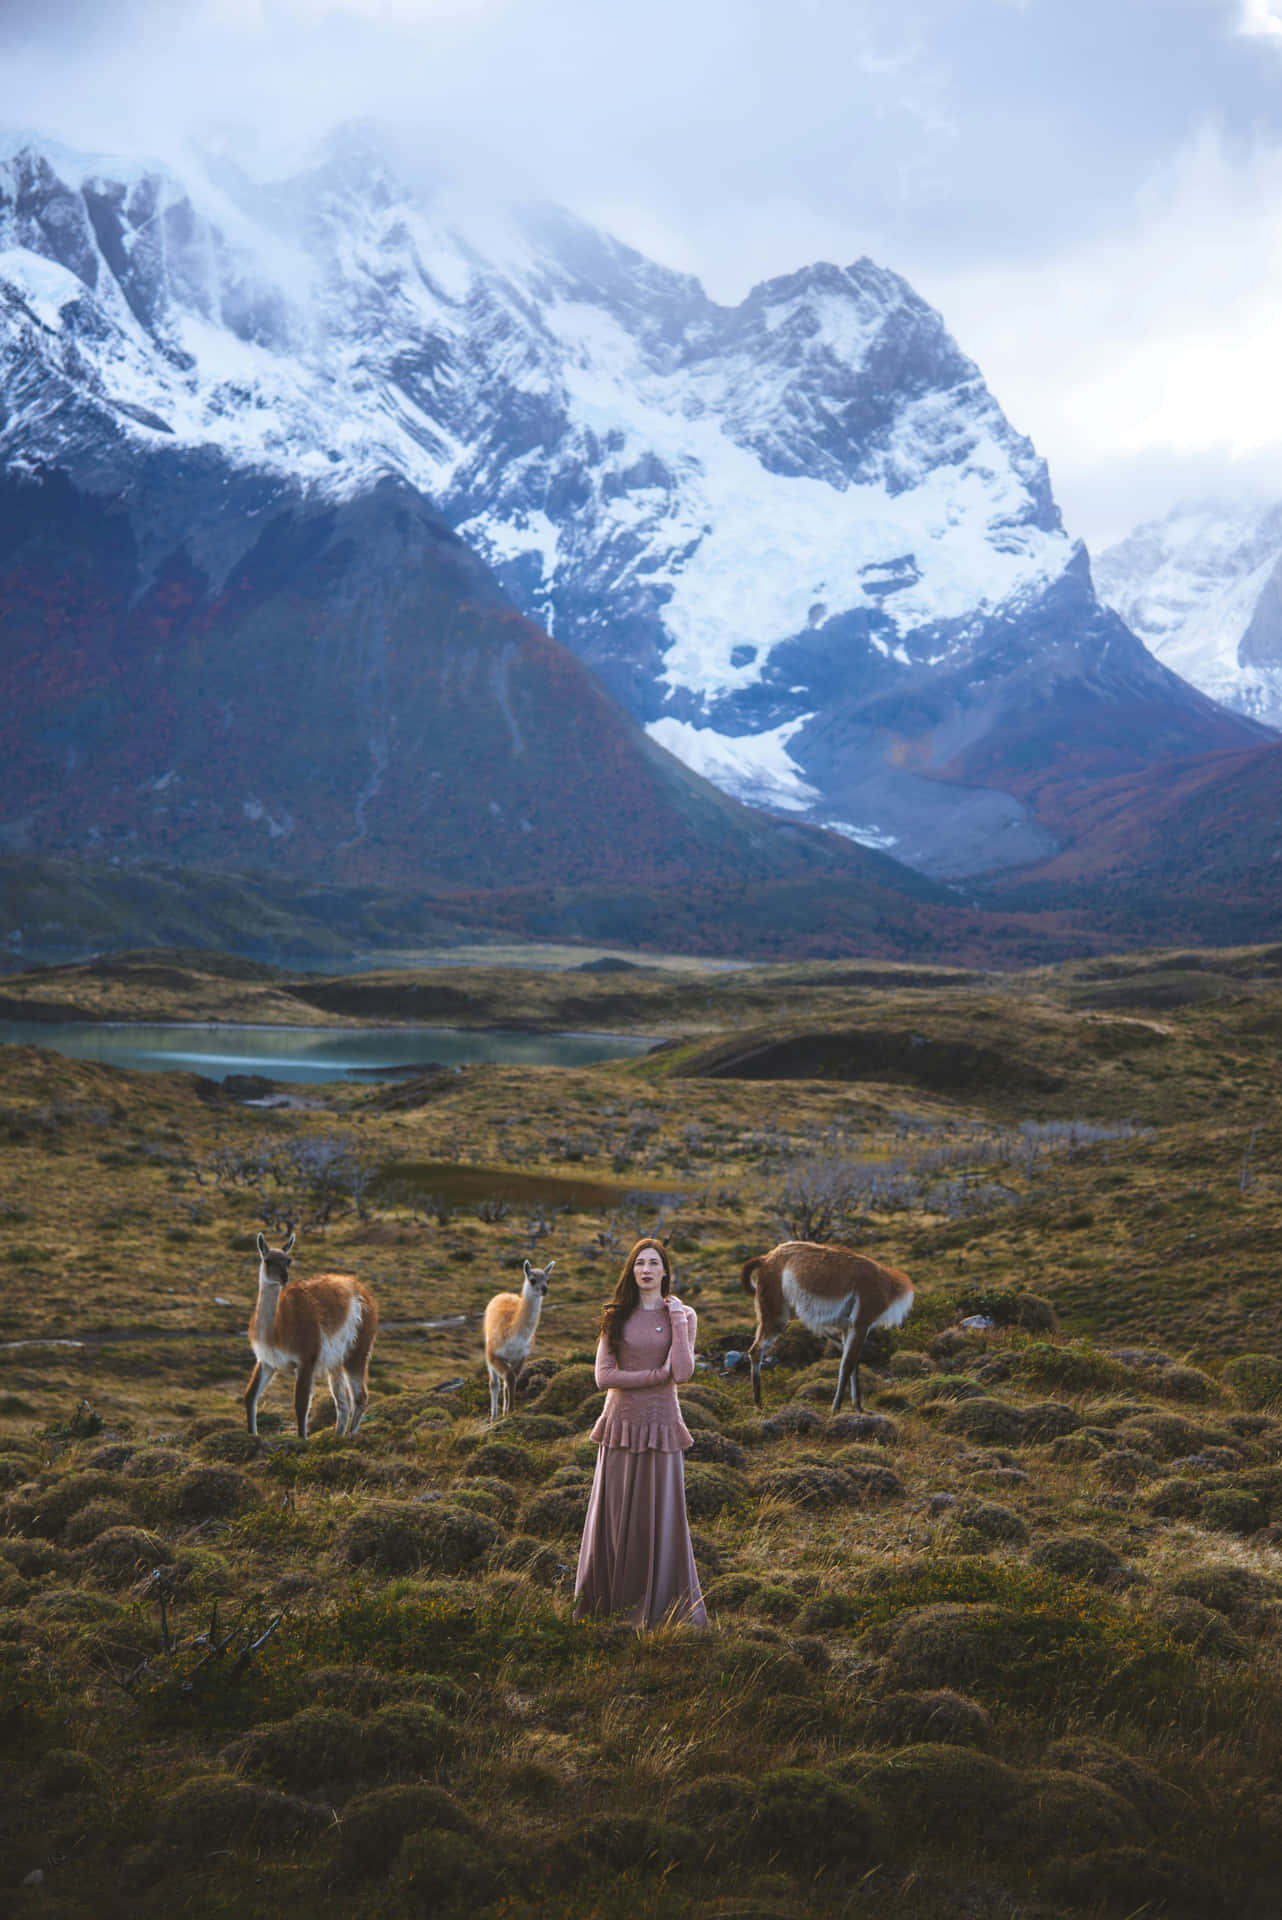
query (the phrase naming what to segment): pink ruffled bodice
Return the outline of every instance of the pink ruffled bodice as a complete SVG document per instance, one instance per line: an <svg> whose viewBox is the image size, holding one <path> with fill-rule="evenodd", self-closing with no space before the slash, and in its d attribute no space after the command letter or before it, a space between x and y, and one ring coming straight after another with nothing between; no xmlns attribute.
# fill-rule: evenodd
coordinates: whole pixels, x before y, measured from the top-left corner
<svg viewBox="0 0 1282 1920"><path fill-rule="evenodd" d="M693 1439L681 1416L676 1387L693 1376L696 1315L679 1300L653 1311L639 1306L629 1317L624 1326L617 1360L603 1337L598 1346L595 1369L596 1384L607 1391L605 1407L589 1438L601 1445L632 1450L685 1451Z"/></svg>

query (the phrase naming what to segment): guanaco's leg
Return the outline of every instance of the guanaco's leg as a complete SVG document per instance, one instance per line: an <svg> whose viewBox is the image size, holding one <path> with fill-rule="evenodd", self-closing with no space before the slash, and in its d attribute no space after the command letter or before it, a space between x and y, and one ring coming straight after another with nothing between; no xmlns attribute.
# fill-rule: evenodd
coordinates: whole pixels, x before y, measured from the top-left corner
<svg viewBox="0 0 1282 1920"><path fill-rule="evenodd" d="M863 1411L859 1378L859 1363L868 1329L856 1319L849 1326L844 1340L837 1387L831 1409L834 1413L839 1410L847 1385L849 1385L852 1401L858 1410Z"/></svg>
<svg viewBox="0 0 1282 1920"><path fill-rule="evenodd" d="M257 1436L257 1413L258 1403L263 1393L274 1377L277 1370L263 1362L258 1360L252 1373L243 1397L246 1410L248 1430L251 1435Z"/></svg>
<svg viewBox="0 0 1282 1920"><path fill-rule="evenodd" d="M295 1385L294 1404L299 1436L306 1441L308 1435L308 1418L313 1382L314 1368L300 1366Z"/></svg>

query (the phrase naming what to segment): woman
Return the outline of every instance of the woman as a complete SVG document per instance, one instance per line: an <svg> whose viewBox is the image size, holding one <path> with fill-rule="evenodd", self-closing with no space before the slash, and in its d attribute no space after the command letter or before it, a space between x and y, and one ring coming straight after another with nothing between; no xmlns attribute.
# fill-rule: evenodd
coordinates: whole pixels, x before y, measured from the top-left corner
<svg viewBox="0 0 1282 1920"><path fill-rule="evenodd" d="M671 1275L666 1249L656 1239L644 1238L631 1249L612 1298L603 1310L595 1368L597 1386L607 1390L606 1405L590 1437L600 1446L576 1576L576 1618L599 1614L623 1615L638 1629L675 1621L705 1626L707 1617L698 1582L685 1507L683 1450L693 1444L678 1407L676 1385L693 1376L696 1314L671 1294Z"/></svg>

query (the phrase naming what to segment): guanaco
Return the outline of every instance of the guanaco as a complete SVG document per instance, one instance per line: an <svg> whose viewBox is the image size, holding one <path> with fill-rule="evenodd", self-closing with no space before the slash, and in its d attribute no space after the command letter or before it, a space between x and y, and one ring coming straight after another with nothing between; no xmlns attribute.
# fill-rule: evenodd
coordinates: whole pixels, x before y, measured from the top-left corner
<svg viewBox="0 0 1282 1920"><path fill-rule="evenodd" d="M490 1386L490 1417L492 1422L509 1413L513 1404L517 1378L532 1349L544 1298L555 1261L549 1260L543 1269L534 1269L528 1259L523 1262L524 1281L521 1293L502 1292L492 1297L485 1310L483 1325L485 1356Z"/></svg>
<svg viewBox="0 0 1282 1920"><path fill-rule="evenodd" d="M756 1334L749 1352L754 1402L761 1406L760 1370L762 1355L772 1347L794 1314L813 1332L842 1337L841 1363L832 1411L837 1412L848 1384L855 1407L862 1411L858 1364L868 1335L874 1326L899 1326L913 1305L914 1289L906 1275L843 1246L789 1240L743 1264L740 1278L744 1290L756 1296Z"/></svg>
<svg viewBox="0 0 1282 1920"><path fill-rule="evenodd" d="M261 1232L256 1239L260 1262L257 1300L248 1333L257 1361L244 1394L249 1433L256 1435L258 1401L278 1370L297 1369L294 1400L299 1436L306 1441L313 1380L318 1370L327 1376L336 1411L337 1434L355 1435L368 1402L368 1369L378 1323L378 1307L368 1288L352 1275L325 1273L291 1283L288 1277L295 1237L292 1231L281 1249L271 1250Z"/></svg>

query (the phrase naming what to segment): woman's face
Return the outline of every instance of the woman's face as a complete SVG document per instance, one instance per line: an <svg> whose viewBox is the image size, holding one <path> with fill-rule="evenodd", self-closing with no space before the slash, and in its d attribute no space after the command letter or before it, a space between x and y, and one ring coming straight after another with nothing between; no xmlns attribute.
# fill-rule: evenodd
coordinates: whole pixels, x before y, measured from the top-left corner
<svg viewBox="0 0 1282 1920"><path fill-rule="evenodd" d="M656 1248L646 1246L637 1255L632 1269L639 1289L643 1296L661 1288L665 1271L662 1256Z"/></svg>

